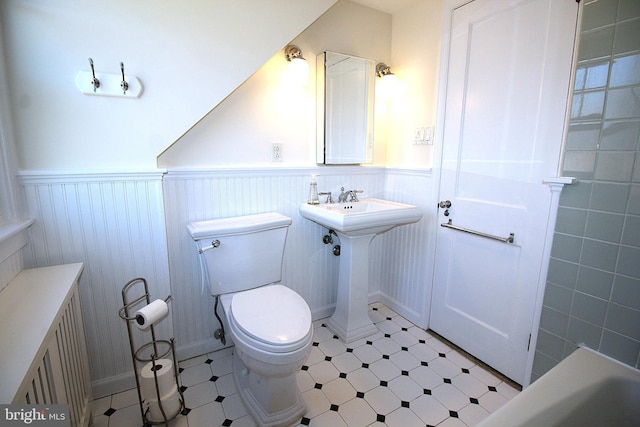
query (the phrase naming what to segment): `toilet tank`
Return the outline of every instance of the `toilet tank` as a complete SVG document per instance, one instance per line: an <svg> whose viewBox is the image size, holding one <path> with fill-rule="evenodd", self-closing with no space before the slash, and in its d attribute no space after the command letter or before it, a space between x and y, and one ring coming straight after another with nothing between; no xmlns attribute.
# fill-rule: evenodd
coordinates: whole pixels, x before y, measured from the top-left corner
<svg viewBox="0 0 640 427"><path fill-rule="evenodd" d="M281 281L282 275L282 263L288 227L291 223L291 218L278 213L266 213L260 214L203 221L189 223L187 227L190 235L196 242L206 269L209 288L212 295L217 295L246 290Z"/></svg>

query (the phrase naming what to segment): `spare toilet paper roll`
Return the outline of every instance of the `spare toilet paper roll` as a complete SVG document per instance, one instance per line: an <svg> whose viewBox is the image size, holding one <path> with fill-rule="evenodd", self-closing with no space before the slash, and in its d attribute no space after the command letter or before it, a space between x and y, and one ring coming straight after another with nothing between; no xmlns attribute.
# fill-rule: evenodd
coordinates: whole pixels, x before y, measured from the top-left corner
<svg viewBox="0 0 640 427"><path fill-rule="evenodd" d="M136 324L141 329L146 329L152 325L166 316L168 312L168 306L166 302L160 299L156 299L156 300L138 310L135 314Z"/></svg>
<svg viewBox="0 0 640 427"><path fill-rule="evenodd" d="M157 400L158 395L156 390L154 372L157 374L159 393L161 397L167 394L176 384L172 360L168 359L157 359L155 365L151 362L147 363L142 369L141 374L141 392L144 400Z"/></svg>
<svg viewBox="0 0 640 427"><path fill-rule="evenodd" d="M152 399L147 402L149 410L148 420L152 422L160 422L164 421L166 416L167 420L176 416L181 408L180 396L176 385L174 384L172 389L166 394L162 396L159 404L157 399ZM162 405L162 409L160 408L160 404ZM164 410L164 416L162 415Z"/></svg>

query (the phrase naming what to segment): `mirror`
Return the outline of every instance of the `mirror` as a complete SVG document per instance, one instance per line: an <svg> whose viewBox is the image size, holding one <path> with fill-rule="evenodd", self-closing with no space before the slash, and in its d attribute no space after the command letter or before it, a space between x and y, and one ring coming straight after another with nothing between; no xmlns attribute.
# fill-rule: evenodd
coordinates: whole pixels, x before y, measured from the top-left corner
<svg viewBox="0 0 640 427"><path fill-rule="evenodd" d="M317 163L330 165L371 163L373 159L373 145L374 141L373 128L375 73L375 61L328 51L317 56L317 98L318 102L317 135Z"/></svg>

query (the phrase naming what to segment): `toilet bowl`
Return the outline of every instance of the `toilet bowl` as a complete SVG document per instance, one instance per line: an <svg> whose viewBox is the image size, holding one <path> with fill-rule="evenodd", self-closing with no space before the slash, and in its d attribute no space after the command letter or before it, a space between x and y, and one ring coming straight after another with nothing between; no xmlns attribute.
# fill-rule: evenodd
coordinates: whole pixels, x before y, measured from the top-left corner
<svg viewBox="0 0 640 427"><path fill-rule="evenodd" d="M299 419L307 409L297 386L295 373L302 367L311 347L313 331L311 321L311 313L307 305L299 295L282 285L277 284L233 294L225 295L220 299L229 328L228 331L235 344L233 366L233 377L243 401L256 421L265 426L281 426L290 425Z"/></svg>
<svg viewBox="0 0 640 427"><path fill-rule="evenodd" d="M208 277L208 284L212 295L219 296L228 334L235 345L233 359L233 377L241 398L249 413L259 426L288 426L299 420L307 409L297 386L296 374L302 366L311 348L313 332L311 312L305 300L297 293L280 282L285 240L291 218L275 213L197 222L188 225L189 233L197 243Z"/></svg>

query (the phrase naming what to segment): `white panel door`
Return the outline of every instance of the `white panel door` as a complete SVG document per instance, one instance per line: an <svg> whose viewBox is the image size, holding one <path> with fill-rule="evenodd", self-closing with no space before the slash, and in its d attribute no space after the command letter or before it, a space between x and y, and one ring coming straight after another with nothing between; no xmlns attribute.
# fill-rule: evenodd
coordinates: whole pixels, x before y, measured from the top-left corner
<svg viewBox="0 0 640 427"><path fill-rule="evenodd" d="M573 49L578 7L574 0L476 0L452 10L450 31L444 35L449 41L449 50L442 59L447 61L446 93L440 104L445 114L441 121L443 141L440 190L440 199L452 206L439 208L438 221L506 239L512 232L514 236L512 244L438 225L433 295L430 328L519 383L523 384L536 296L551 198L550 188L542 183L543 178L556 175L559 162L570 81Z"/></svg>

